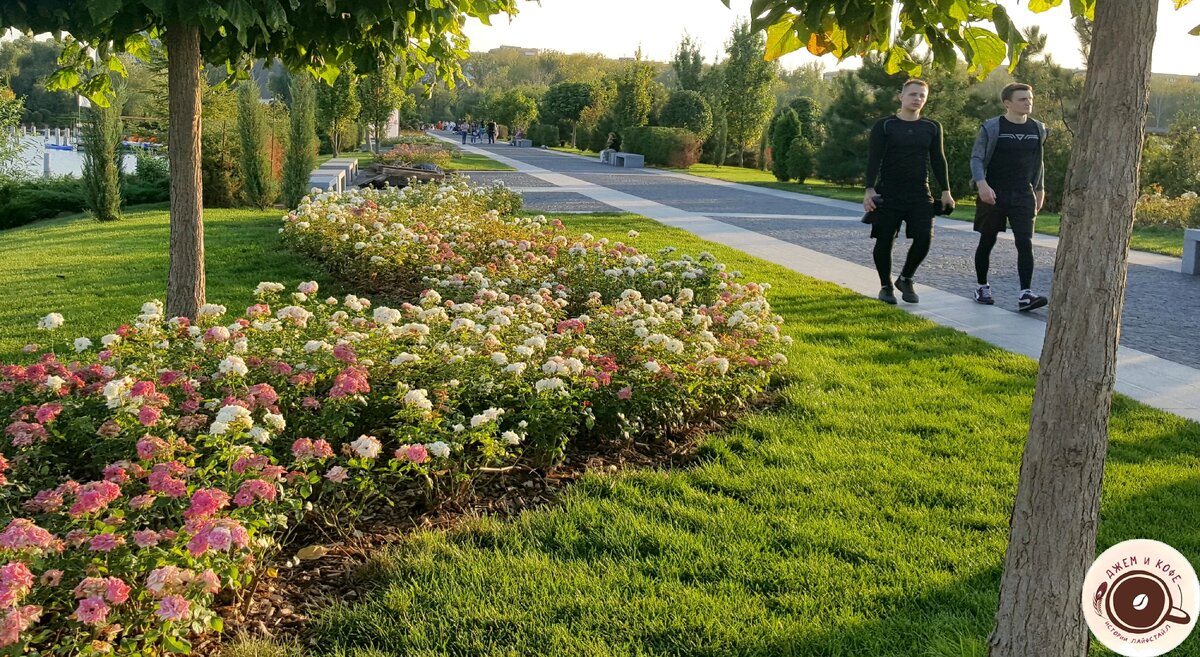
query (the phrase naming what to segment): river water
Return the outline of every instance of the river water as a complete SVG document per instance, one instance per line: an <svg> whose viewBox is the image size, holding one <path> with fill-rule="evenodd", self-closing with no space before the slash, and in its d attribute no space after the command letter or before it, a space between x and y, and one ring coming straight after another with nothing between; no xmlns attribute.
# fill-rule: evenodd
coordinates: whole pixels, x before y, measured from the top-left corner
<svg viewBox="0 0 1200 657"><path fill-rule="evenodd" d="M48 143L42 136L27 136L22 139L22 148L16 159L15 164L18 170L33 176L42 176L44 171L44 154L48 153L50 157L50 175L68 175L81 176L83 163L82 154L76 151L68 151L44 148L46 143L55 144L55 139L52 134ZM126 153L123 157L123 169L128 173L135 171L136 157L131 153Z"/></svg>

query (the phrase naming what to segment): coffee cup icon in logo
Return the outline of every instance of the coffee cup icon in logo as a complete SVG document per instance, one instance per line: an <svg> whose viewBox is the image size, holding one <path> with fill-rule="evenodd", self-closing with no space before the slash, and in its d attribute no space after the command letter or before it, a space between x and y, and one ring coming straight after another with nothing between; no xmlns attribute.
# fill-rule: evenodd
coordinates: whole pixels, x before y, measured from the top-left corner
<svg viewBox="0 0 1200 657"><path fill-rule="evenodd" d="M1167 622L1185 625L1191 622L1191 617L1187 612L1176 606L1169 585L1152 572L1137 570L1120 575L1110 586L1102 585L1097 591L1096 598L1097 606L1103 596L1106 614L1114 625L1131 634L1144 634L1153 632Z"/></svg>

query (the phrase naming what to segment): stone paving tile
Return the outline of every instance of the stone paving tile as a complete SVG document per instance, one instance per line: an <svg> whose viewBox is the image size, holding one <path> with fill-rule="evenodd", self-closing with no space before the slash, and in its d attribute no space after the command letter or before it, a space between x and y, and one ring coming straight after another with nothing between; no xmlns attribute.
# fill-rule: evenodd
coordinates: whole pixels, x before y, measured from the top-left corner
<svg viewBox="0 0 1200 657"><path fill-rule="evenodd" d="M620 212L618 209L578 193L570 192L539 192L523 194L525 210L548 213L559 212Z"/></svg>

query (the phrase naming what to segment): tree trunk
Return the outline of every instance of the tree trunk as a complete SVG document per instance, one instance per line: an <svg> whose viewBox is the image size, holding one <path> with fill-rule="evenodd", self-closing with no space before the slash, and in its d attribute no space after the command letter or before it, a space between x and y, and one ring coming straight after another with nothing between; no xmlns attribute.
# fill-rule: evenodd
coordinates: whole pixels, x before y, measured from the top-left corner
<svg viewBox="0 0 1200 657"><path fill-rule="evenodd" d="M990 640L991 657L1087 655L1088 631L1081 608L1081 592L1086 572L1095 555L1099 507L1108 439L1107 433L1127 270L1126 262L1137 196L1137 180L1147 112L1151 54L1156 28L1157 3L1140 0L1102 0L1096 3L1093 42L1077 131L1068 172L1048 323L1005 559L996 625Z"/></svg>
<svg viewBox="0 0 1200 657"><path fill-rule="evenodd" d="M330 136L330 144L333 156L336 159L339 155L340 140L339 135L340 132L338 124L334 122L331 127Z"/></svg>
<svg viewBox="0 0 1200 657"><path fill-rule="evenodd" d="M168 57L168 95L169 107L168 150L171 200L169 270L166 311L169 317L180 316L194 318L198 310L205 302L205 287L201 158L201 61L199 27L176 24L167 24L165 38Z"/></svg>

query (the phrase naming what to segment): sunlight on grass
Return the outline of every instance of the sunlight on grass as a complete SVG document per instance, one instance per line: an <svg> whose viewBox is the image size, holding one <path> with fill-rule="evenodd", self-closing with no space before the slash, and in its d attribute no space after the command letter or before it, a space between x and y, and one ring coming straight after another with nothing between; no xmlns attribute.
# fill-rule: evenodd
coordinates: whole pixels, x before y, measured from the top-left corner
<svg viewBox="0 0 1200 657"><path fill-rule="evenodd" d="M153 298L165 301L168 259L169 217L165 209L127 211L124 221L102 224L81 215L45 221L0 233L0 311L0 362L19 360L21 347L31 341L49 347L51 338L64 345L81 335L95 339L134 319L142 303ZM253 289L262 280L275 280L291 287L303 280L316 280L325 288L330 280L303 258L282 249L278 234L283 211L206 209L205 232L207 295L209 302L224 304L237 313L254 302ZM66 324L53 335L36 330L37 320L52 311L64 314Z"/></svg>

